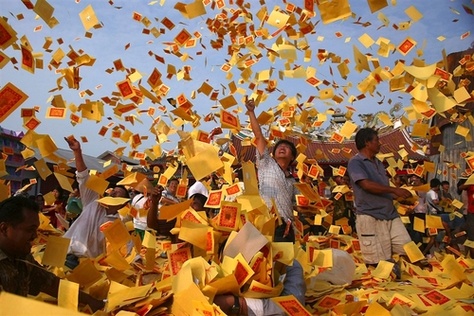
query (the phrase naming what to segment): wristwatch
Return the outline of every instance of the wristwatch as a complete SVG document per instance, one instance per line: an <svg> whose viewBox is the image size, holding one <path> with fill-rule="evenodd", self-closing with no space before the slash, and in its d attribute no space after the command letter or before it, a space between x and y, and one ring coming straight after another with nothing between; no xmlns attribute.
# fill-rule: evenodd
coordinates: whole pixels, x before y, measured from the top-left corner
<svg viewBox="0 0 474 316"><path fill-rule="evenodd" d="M235 316L241 315L240 314L240 308L241 310L240 302L240 298L238 296L234 295L234 303L231 307L230 311L230 315Z"/></svg>

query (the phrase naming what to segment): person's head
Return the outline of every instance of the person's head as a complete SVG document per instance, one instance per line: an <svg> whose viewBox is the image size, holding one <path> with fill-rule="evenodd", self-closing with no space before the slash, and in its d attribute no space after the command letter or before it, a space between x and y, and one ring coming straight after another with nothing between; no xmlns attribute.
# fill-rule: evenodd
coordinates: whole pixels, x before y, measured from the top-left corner
<svg viewBox="0 0 474 316"><path fill-rule="evenodd" d="M195 211L204 211L204 205L206 204L207 198L205 195L198 193L194 193L190 198L192 199L191 206Z"/></svg>
<svg viewBox="0 0 474 316"><path fill-rule="evenodd" d="M447 181L445 180L441 182L441 186L444 191L448 191L450 186L450 183Z"/></svg>
<svg viewBox="0 0 474 316"><path fill-rule="evenodd" d="M399 174L396 174L393 178L393 183L394 183L396 187L400 187L405 184L406 184L406 182L403 176Z"/></svg>
<svg viewBox="0 0 474 316"><path fill-rule="evenodd" d="M430 180L430 188L436 191L439 190L439 187L441 184L440 180L436 178L434 178Z"/></svg>
<svg viewBox="0 0 474 316"><path fill-rule="evenodd" d="M0 249L9 256L14 258L25 257L31 250L32 242L37 238L37 229L40 223L38 214L39 208L36 202L28 198L21 196L15 196L10 198L9 198L0 203Z"/></svg>
<svg viewBox="0 0 474 316"><path fill-rule="evenodd" d="M119 197L126 198L130 198L130 196L129 192L125 186L121 185L117 185L112 189L108 195L112 197Z"/></svg>
<svg viewBox="0 0 474 316"><path fill-rule="evenodd" d="M35 201L38 206L40 209L40 210L44 207L45 201L43 196L40 192L39 194L35 196Z"/></svg>
<svg viewBox="0 0 474 316"><path fill-rule="evenodd" d="M296 159L297 155L297 150L294 144L288 140L282 139L277 142L273 148L272 154L275 159L282 158L288 158L290 163Z"/></svg>
<svg viewBox="0 0 474 316"><path fill-rule="evenodd" d="M342 178L342 183L346 185L349 185L350 183L350 179L348 175L344 175Z"/></svg>
<svg viewBox="0 0 474 316"><path fill-rule="evenodd" d="M413 186L418 186L423 184L422 178L418 177L420 176L412 175L410 179L410 184Z"/></svg>
<svg viewBox="0 0 474 316"><path fill-rule="evenodd" d="M54 196L56 200L61 200L63 197L64 190L60 187L59 186L55 188L54 187L53 192L52 190Z"/></svg>
<svg viewBox="0 0 474 316"><path fill-rule="evenodd" d="M368 149L373 152L377 153L380 149L380 144L377 131L371 128L362 128L356 133L355 140L356 147L359 151L363 149Z"/></svg>
<svg viewBox="0 0 474 316"><path fill-rule="evenodd" d="M338 185L342 185L343 183L343 177L339 175L337 175L333 177L334 182Z"/></svg>
<svg viewBox="0 0 474 316"><path fill-rule="evenodd" d="M176 194L179 182L179 180L175 178L173 178L168 181L168 187L167 191L171 194L174 195Z"/></svg>

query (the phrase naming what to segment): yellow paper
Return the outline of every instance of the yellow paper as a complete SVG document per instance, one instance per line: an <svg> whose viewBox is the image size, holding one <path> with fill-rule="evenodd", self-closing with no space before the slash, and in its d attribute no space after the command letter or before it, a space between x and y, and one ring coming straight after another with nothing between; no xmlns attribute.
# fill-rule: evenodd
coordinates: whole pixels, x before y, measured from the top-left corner
<svg viewBox="0 0 474 316"><path fill-rule="evenodd" d="M413 241L410 241L410 242L404 245L403 247L411 263L412 263L425 259L424 255L423 254Z"/></svg>
<svg viewBox="0 0 474 316"><path fill-rule="evenodd" d="M100 195L102 195L108 187L110 183L106 180L96 175L90 175L86 183L86 187L94 191Z"/></svg>
<svg viewBox="0 0 474 316"><path fill-rule="evenodd" d="M54 174L60 186L65 190L70 192L74 192L73 191L70 180L69 178L59 173L55 172L54 173Z"/></svg>
<svg viewBox="0 0 474 316"><path fill-rule="evenodd" d="M372 272L372 276L375 277L382 279L388 279L391 273L394 266L394 263L382 260L380 260L375 270L373 271Z"/></svg>
<svg viewBox="0 0 474 316"><path fill-rule="evenodd" d="M97 200L98 203L109 206L117 206L122 205L126 203L131 199L127 198L117 197L106 196L108 197L104 197Z"/></svg>
<svg viewBox="0 0 474 316"><path fill-rule="evenodd" d="M92 7L92 5L88 5L84 10L79 13L79 16L82 23L86 31L87 31L96 25L100 23Z"/></svg>
<svg viewBox="0 0 474 316"><path fill-rule="evenodd" d="M370 304L365 313L366 316L391 316L391 313L376 301L375 301L371 303Z"/></svg>
<svg viewBox="0 0 474 316"><path fill-rule="evenodd" d="M116 219L113 224L108 226L103 232L107 240L110 244L112 250L118 249L127 243L131 238L129 233L124 224L120 219Z"/></svg>
<svg viewBox="0 0 474 316"><path fill-rule="evenodd" d="M52 174L51 170L48 167L44 159L41 159L34 162L34 165L41 178L44 180L46 180L46 178Z"/></svg>
<svg viewBox="0 0 474 316"><path fill-rule="evenodd" d="M192 222L187 220L181 221L181 226L179 234L179 239L190 243L197 247L202 248L200 249L206 250L208 237L208 225L204 225L199 223Z"/></svg>
<svg viewBox="0 0 474 316"><path fill-rule="evenodd" d="M268 17L268 19L266 22L272 26L278 28L285 26L290 16L282 12L275 10L274 9Z"/></svg>
<svg viewBox="0 0 474 316"><path fill-rule="evenodd" d="M328 249L318 250L314 249L316 250L313 250L313 260L312 264L317 266L331 268L333 267L333 256L332 249Z"/></svg>
<svg viewBox="0 0 474 316"><path fill-rule="evenodd" d="M106 307L106 312L109 312L121 306L127 305L135 302L142 299L147 296L151 289L154 283L135 287L129 287L131 288L126 287L113 293L109 293L107 299L108 301Z"/></svg>
<svg viewBox="0 0 474 316"><path fill-rule="evenodd" d="M259 195L258 184L256 176L255 168L254 164L250 161L245 161L247 162L242 162L243 182L244 182L245 192L246 195Z"/></svg>
<svg viewBox="0 0 474 316"><path fill-rule="evenodd" d="M59 284L58 295L58 306L74 311L77 311L78 306L79 292L79 284L63 279L61 279Z"/></svg>
<svg viewBox="0 0 474 316"><path fill-rule="evenodd" d="M29 298L16 295L3 291L0 294L0 306L2 306L2 315L52 315L75 316L83 316L84 314L54 305Z"/></svg>
<svg viewBox="0 0 474 316"><path fill-rule="evenodd" d="M120 271L124 271L128 270L132 268L125 258L120 254L118 250L115 250L110 253L107 256L104 260L107 264Z"/></svg>
<svg viewBox="0 0 474 316"><path fill-rule="evenodd" d="M160 208L159 217L159 219L170 220L176 217L182 212L189 208L192 202L192 200L190 199L183 202L175 204L164 206Z"/></svg>
<svg viewBox="0 0 474 316"><path fill-rule="evenodd" d="M134 173L131 173L117 183L117 185L131 186L137 184L146 178L146 177L147 176L142 173L136 172L132 172Z"/></svg>
<svg viewBox="0 0 474 316"><path fill-rule="evenodd" d="M442 222L441 217L436 215L426 215L426 228L431 228L444 229Z"/></svg>
<svg viewBox="0 0 474 316"><path fill-rule="evenodd" d="M88 259L81 260L79 265L69 274L67 275L67 279L71 281L79 284L83 287L87 287L100 280L102 277L101 273L97 269L91 259L87 258Z"/></svg>
<svg viewBox="0 0 474 316"><path fill-rule="evenodd" d="M65 262L66 256L70 242L70 238L65 238L53 236L49 236L45 251L42 260L42 265L48 265L58 267L63 267Z"/></svg>
<svg viewBox="0 0 474 316"><path fill-rule="evenodd" d="M224 166L218 155L217 150L212 146L207 150L202 152L187 160L187 165L196 180L201 180L201 179Z"/></svg>

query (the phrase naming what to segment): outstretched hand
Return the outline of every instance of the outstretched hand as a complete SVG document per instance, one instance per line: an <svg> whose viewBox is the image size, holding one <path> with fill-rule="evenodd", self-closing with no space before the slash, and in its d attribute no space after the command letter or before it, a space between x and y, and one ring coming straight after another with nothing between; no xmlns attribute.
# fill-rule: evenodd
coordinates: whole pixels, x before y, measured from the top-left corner
<svg viewBox="0 0 474 316"><path fill-rule="evenodd" d="M66 137L64 138L68 144L70 149L73 151L80 150L81 148L79 141L74 138L74 136L70 135L72 136Z"/></svg>
<svg viewBox="0 0 474 316"><path fill-rule="evenodd" d="M152 202L158 203L162 195L162 193L164 189L162 186L158 185L159 186L154 187L152 191L151 190L150 198Z"/></svg>
<svg viewBox="0 0 474 316"><path fill-rule="evenodd" d="M403 199L407 199L412 197L412 193L409 190L401 188L396 188L395 192L394 192L396 196L397 196Z"/></svg>
<svg viewBox="0 0 474 316"><path fill-rule="evenodd" d="M252 99L248 99L247 95L246 98L245 96L246 100L245 105L248 111L250 112L254 111L255 107L255 101Z"/></svg>

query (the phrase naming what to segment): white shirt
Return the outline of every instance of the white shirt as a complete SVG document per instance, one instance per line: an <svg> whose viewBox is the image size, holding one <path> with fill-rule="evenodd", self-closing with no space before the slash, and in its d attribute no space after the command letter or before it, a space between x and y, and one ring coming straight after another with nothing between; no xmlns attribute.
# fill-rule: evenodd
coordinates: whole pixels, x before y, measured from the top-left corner
<svg viewBox="0 0 474 316"><path fill-rule="evenodd" d="M188 198L197 193L199 193L207 197L209 196L209 192L208 190L201 181L196 181L188 190Z"/></svg>
<svg viewBox="0 0 474 316"><path fill-rule="evenodd" d="M132 200L131 205L138 211L142 210L144 206L144 205L148 199L148 197L145 197L142 193L138 193ZM135 229L146 230L147 228L147 216L142 216L138 213L136 217L133 218L133 222L134 226Z"/></svg>
<svg viewBox="0 0 474 316"><path fill-rule="evenodd" d="M425 198L426 200L428 212L428 214L436 214L440 213L440 207L436 205L436 204L438 200L438 194L432 189L430 189L427 193Z"/></svg>
<svg viewBox="0 0 474 316"><path fill-rule="evenodd" d="M83 210L79 217L74 222L69 229L63 236L71 240L68 252L80 257L94 258L105 252L105 236L100 230L100 226L105 223L119 218L119 214L107 215L106 209L97 202L99 195L94 191L86 187L86 183L89 177L89 170L87 169L81 172L76 172L76 176L81 194L81 198L83 205Z"/></svg>

